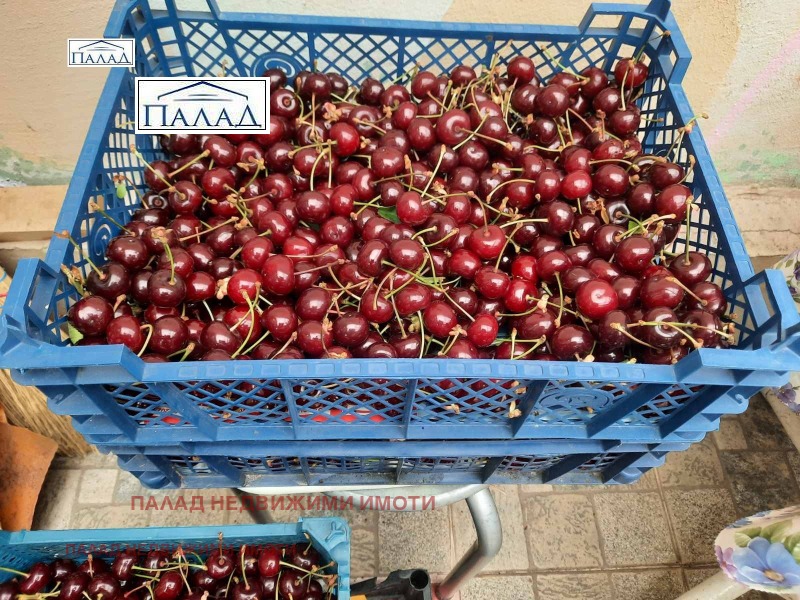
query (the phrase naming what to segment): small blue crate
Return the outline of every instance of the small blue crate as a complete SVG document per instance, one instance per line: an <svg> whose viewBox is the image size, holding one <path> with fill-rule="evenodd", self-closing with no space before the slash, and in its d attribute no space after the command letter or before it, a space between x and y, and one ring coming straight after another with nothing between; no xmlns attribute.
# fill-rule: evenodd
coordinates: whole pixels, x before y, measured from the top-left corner
<svg viewBox="0 0 800 600"><path fill-rule="evenodd" d="M146 552L153 549L174 551L178 546L205 556L218 547L218 537L221 533L225 547L279 545L311 542L326 563L332 561L335 565L336 580L335 597L339 600L350 600L350 532L347 522L340 518L301 518L297 523L280 524L208 527L165 527L79 530L0 532L0 566L24 571L36 562L62 558L83 562L90 552L94 558L113 560L113 554L130 547ZM0 583L13 578L13 574L0 571Z"/></svg>
<svg viewBox="0 0 800 600"><path fill-rule="evenodd" d="M698 207L688 245L707 254L713 263L713 279L724 288L738 331L737 348L696 350L673 366L591 363L484 360L316 360L201 362L146 364L123 346L69 347L65 330L67 307L77 296L58 270L62 264L88 271L86 261L65 240L54 237L45 260L21 261L8 296L0 330L0 365L11 368L18 382L39 387L48 397L53 411L72 416L75 426L91 443L152 448L184 443L309 440L563 440L603 440L655 444L692 439L718 427L720 415L744 411L749 397L764 386L782 385L800 365L800 318L779 272L755 274L699 128L695 127L678 145L677 160L688 167L690 155L697 161L689 179ZM127 222L139 202L133 190L119 199L111 176L123 174L142 191L142 169L127 151L133 141L149 161L162 157L156 137L133 135L133 76L216 76L224 59L232 75L259 76L265 67L282 67L292 74L310 67L343 72L354 81L370 76L391 80L415 66L445 72L456 62L485 67L496 53L503 64L514 54L531 56L545 79L561 64L579 70L593 63L607 68L642 46L651 66L640 103L646 120L640 133L645 152L665 154L676 138L675 130L693 117L681 84L691 57L666 0L654 0L648 5L594 4L578 27L413 22L222 12L215 0L208 0L208 11L181 10L179 0L120 0L113 11L105 36L134 38L137 46L137 69L111 69L55 229L69 231L92 259L102 260L108 240L120 231L114 223L88 207L90 199L102 204L116 221Z"/></svg>
<svg viewBox="0 0 800 600"><path fill-rule="evenodd" d="M255 443L211 442L149 447L117 446L100 446L101 451L115 453L121 468L133 474L145 485L152 488L206 488L231 487L373 485L492 484L628 484L636 481L651 468L661 465L669 452L684 450L703 438L699 437L681 442L638 443L603 440L502 440L480 441L324 441Z"/></svg>

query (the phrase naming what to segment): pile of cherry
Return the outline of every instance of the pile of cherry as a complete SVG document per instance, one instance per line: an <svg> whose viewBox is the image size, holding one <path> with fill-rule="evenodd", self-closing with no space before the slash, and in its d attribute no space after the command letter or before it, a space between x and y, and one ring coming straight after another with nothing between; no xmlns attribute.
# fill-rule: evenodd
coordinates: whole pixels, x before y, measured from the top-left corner
<svg viewBox="0 0 800 600"><path fill-rule="evenodd" d="M131 548L120 551L108 562L89 554L84 562L77 564L69 559L58 558L50 562L37 562L25 572L0 566L0 571L13 573L15 578L0 585L0 600L201 600L229 598L233 600L319 600L332 598L337 584L332 563L324 564L319 553L309 543L283 547L278 546L222 548L220 541L220 549L212 551L204 561L197 553L179 549L173 553L157 549L144 552Z"/></svg>
<svg viewBox="0 0 800 600"><path fill-rule="evenodd" d="M531 59L518 55L504 69L494 65L480 75L464 64L441 76L424 71L408 74L408 86L367 79L354 88L336 73L301 72L290 87L282 70L271 70L270 131L261 135L163 135L161 146L170 159L145 164L147 191L128 225L107 245L107 264L93 265L85 280L76 269L63 270L84 296L69 311L70 334L77 344L124 344L148 361L191 360L424 357L622 361L673 364L693 348L723 346L731 343L733 325L725 321L726 301L719 286L709 281L713 266L706 255L687 249L676 255L667 250L681 232L688 240L694 197L685 183L690 173L667 156L646 155L636 134L643 119L637 104L649 71L640 59L619 60L611 76L593 66L578 74L564 70L541 82ZM677 131L675 149L692 126L691 122ZM124 196L126 178L116 179Z"/></svg>

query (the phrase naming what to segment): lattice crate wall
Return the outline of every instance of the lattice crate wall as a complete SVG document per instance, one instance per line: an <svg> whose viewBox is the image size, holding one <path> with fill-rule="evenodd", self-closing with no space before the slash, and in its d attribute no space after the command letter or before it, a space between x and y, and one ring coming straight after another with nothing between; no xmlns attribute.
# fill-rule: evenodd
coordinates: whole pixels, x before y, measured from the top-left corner
<svg viewBox="0 0 800 600"><path fill-rule="evenodd" d="M134 448L112 447L112 451L118 454L121 466L154 487L210 487L228 485L279 485L289 483L305 485L321 484L334 480L339 484L392 483L446 483L456 481L460 483L541 483L546 482L569 483L628 483L635 480L652 467L660 465L668 451L686 449L687 444L680 444L616 446L605 450L588 448L570 453L544 450L535 454L488 456L438 456L430 459L423 456L391 458L380 456L319 457L315 456L277 456L250 454L226 454L223 449L217 454L179 454L177 448L160 449L161 455L149 455L153 449L143 449L147 454L131 454Z"/></svg>
<svg viewBox="0 0 800 600"><path fill-rule="evenodd" d="M404 379L377 395L360 392L366 399L358 407L346 400L355 385L352 381L276 381L251 379L227 381L219 385L204 381L188 383L191 396L211 430L219 425L251 427L264 424L290 431L292 425L319 426L360 423L374 430L400 424L414 426L437 423L492 425L501 437L518 433L512 414L511 401L519 404L535 381L460 380L455 391L444 389L445 381L414 380L415 394L406 396ZM282 24L262 33L263 22L247 29L231 27L222 33L210 22L189 18L177 29L143 4L127 18L139 40L139 72L154 74L220 74L211 68L222 60L220 40L228 40L245 62L240 64L230 58L229 73L244 65L244 74L255 74L264 67L255 59L270 46L289 52L307 66L315 59L319 68L336 68L345 55L329 43L333 34L313 34L313 52L301 53L311 34L300 26L296 32L285 31ZM394 72L401 74L415 64L438 68L455 58L485 65L498 48L501 63L517 52L533 53L542 76L553 72L553 56L580 69L605 57L609 69L617 55L632 55L642 39L649 39L647 54L671 44L670 38L654 38L653 20L598 14L592 24L604 28L584 37L580 43L559 41L558 33L508 34L509 40L460 33L454 38L402 36L403 51L396 53ZM90 187L94 199L119 221L126 221L139 202L133 187L143 192L142 169L127 149L132 140L132 77L126 77L116 98L117 105L101 162L95 161ZM628 383L551 381L527 421L536 424L589 425L602 408L625 401L637 387ZM165 390L181 393L174 384L146 384L105 385L110 398L139 430L170 427L170 433L196 435L194 426L159 394ZM642 130L647 151L665 153L674 138L675 99L667 88L661 62L651 62L651 72L642 101L644 114L649 118ZM699 210L695 212L691 246L707 247L714 263L716 281L723 284L733 279L723 253L728 251L726 244L710 231L710 223L718 218L699 196ZM623 422L657 424L701 390L676 384L628 415ZM119 229L83 206L78 231L72 232L95 259L101 257L108 240ZM61 278L49 316L51 341L65 342L65 312L67 301L77 297ZM186 69L181 49L191 31L216 40L194 48L206 52L208 66L194 72ZM753 329L752 311L736 289L729 289L731 303L747 332ZM139 136L138 147L148 160L162 158L155 136ZM124 199L117 199L111 176L123 172L133 183ZM254 385L267 389L266 397L257 397L258 405L248 401L245 390ZM686 166L693 142L688 137L682 140L678 158ZM353 78L374 74L366 62L357 60ZM87 272L85 263L66 245L68 258ZM374 389L381 380L361 380L358 384ZM309 391L312 402L295 397ZM66 246L55 242L54 254ZM627 33L621 37L614 28L619 27ZM484 395L473 388L480 382Z"/></svg>

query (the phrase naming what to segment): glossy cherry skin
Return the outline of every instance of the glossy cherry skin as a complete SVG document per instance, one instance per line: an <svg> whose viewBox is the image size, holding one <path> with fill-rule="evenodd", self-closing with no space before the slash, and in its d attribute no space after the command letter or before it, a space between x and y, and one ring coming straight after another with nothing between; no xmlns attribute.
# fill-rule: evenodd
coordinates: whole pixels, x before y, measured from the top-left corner
<svg viewBox="0 0 800 600"><path fill-rule="evenodd" d="M594 320L602 318L606 314L611 311L617 309L619 302L616 292L610 283L601 279L593 279L583 283L578 287L575 298L578 309L581 313L590 319Z"/></svg>
<svg viewBox="0 0 800 600"><path fill-rule="evenodd" d="M304 321L297 327L297 343L300 349L309 357L319 357L325 352L326 348L333 345L333 337L330 324L316 321Z"/></svg>
<svg viewBox="0 0 800 600"><path fill-rule="evenodd" d="M39 562L31 566L28 570L28 575L19 582L18 589L21 594L36 594L44 591L53 579L53 569L48 563Z"/></svg>
<svg viewBox="0 0 800 600"><path fill-rule="evenodd" d="M90 580L90 575L81 571L74 571L68 575L63 581L61 589L58 596L58 600L77 600L80 598L84 598L83 593Z"/></svg>
<svg viewBox="0 0 800 600"><path fill-rule="evenodd" d="M281 549L273 545L260 549L257 561L258 572L262 578L269 578L277 576L281 569L280 563L282 559Z"/></svg>
<svg viewBox="0 0 800 600"><path fill-rule="evenodd" d="M207 572L213 579L218 580L229 576L236 566L234 560L229 551L225 550L214 550L208 557L205 562L207 568Z"/></svg>
<svg viewBox="0 0 800 600"><path fill-rule="evenodd" d="M161 573L158 581L153 589L153 596L154 600L177 600L183 590L184 584L182 576L176 571L169 571Z"/></svg>
<svg viewBox="0 0 800 600"><path fill-rule="evenodd" d="M361 345L366 341L370 331L369 321L361 313L353 311L348 311L339 316L333 323L333 337L336 342L342 346L348 348Z"/></svg>
<svg viewBox="0 0 800 600"><path fill-rule="evenodd" d="M617 294L620 309L626 309L630 308L638 301L640 292L641 282L638 278L628 275L623 275L613 279L612 284Z"/></svg>
<svg viewBox="0 0 800 600"><path fill-rule="evenodd" d="M453 329L457 325L458 321L455 309L446 303L441 301L437 301L430 304L423 313L423 319L426 332L440 338L444 338L448 337Z"/></svg>
<svg viewBox="0 0 800 600"><path fill-rule="evenodd" d="M712 264L709 258L705 255L695 251L690 251L688 254L682 253L674 258L669 265L670 270L679 281L687 286L691 286L706 280L711 275L712 269Z"/></svg>
<svg viewBox="0 0 800 600"><path fill-rule="evenodd" d="M482 314L475 317L475 320L471 322L467 329L467 334L470 341L476 346L482 348L491 346L497 338L499 327L497 320L494 316L487 314Z"/></svg>
<svg viewBox="0 0 800 600"><path fill-rule="evenodd" d="M615 252L614 257L615 262L624 270L630 273L637 273L642 271L649 265L655 254L655 249L652 241L647 238L639 236L631 236L621 241L618 245Z"/></svg>
<svg viewBox="0 0 800 600"><path fill-rule="evenodd" d="M644 340L653 346L663 349L674 347L681 343L685 338L681 335L678 327L669 325L640 325L638 330L643 336ZM679 320L673 311L667 308L654 308L645 312L642 319L644 322L655 323L674 323Z"/></svg>
<svg viewBox="0 0 800 600"><path fill-rule="evenodd" d="M87 296L75 303L70 309L68 313L68 319L73 326L86 336L96 336L104 334L114 315L114 311L112 305L106 300L99 296Z"/></svg>
<svg viewBox="0 0 800 600"><path fill-rule="evenodd" d="M114 318L108 325L106 329L106 340L108 344L123 344L134 352L138 352L141 348L144 342L145 337L141 327L141 322L136 317L125 315Z"/></svg>
<svg viewBox="0 0 800 600"><path fill-rule="evenodd" d="M173 274L171 270L167 269L161 269L154 272L148 281L148 294L150 302L155 305L161 307L176 307L185 299L186 293L186 286L184 281L178 274Z"/></svg>
<svg viewBox="0 0 800 600"><path fill-rule="evenodd" d="M657 275L643 279L640 290L640 298L643 308L648 309L662 307L670 309L675 309L680 305L684 298L684 289L677 283L673 277L662 275Z"/></svg>
<svg viewBox="0 0 800 600"><path fill-rule="evenodd" d="M62 581L71 573L77 569L76 563L70 559L60 558L53 561L51 565L53 572L53 581Z"/></svg>
<svg viewBox="0 0 800 600"><path fill-rule="evenodd" d="M561 360L574 360L576 356L583 357L590 352L595 341L589 331L584 328L577 325L567 324L556 329L550 340L550 346L554 355Z"/></svg>
<svg viewBox="0 0 800 600"><path fill-rule="evenodd" d="M143 268L149 260L150 256L146 246L140 238L126 235L113 238L110 242L105 254L109 259L118 263L124 266L130 271L137 271Z"/></svg>
<svg viewBox="0 0 800 600"><path fill-rule="evenodd" d="M118 582L110 573L104 572L95 575L87 585L85 592L92 600L115 600L121 596L121 589Z"/></svg>
<svg viewBox="0 0 800 600"><path fill-rule="evenodd" d="M694 296L700 297L700 301L696 300L693 296L687 295L685 300L687 308L694 309L703 309L719 316L725 313L727 309L727 301L721 289L717 284L710 282L699 282L690 288Z"/></svg>
<svg viewBox="0 0 800 600"><path fill-rule="evenodd" d="M182 349L187 345L188 339L188 329L184 321L178 317L174 316L165 316L160 318L153 323L153 330L147 347L149 351L168 356Z"/></svg>

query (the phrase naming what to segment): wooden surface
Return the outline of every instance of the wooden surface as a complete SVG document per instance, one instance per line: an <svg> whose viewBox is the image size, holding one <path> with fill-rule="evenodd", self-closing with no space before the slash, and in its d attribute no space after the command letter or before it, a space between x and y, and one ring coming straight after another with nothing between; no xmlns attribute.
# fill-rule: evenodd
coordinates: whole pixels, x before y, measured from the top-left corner
<svg viewBox="0 0 800 600"><path fill-rule="evenodd" d="M67 189L66 185L15 187L0 188L0 265L13 275L17 262L22 258L44 258Z"/></svg>

